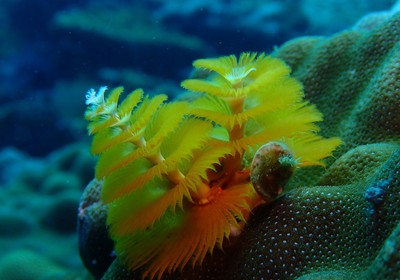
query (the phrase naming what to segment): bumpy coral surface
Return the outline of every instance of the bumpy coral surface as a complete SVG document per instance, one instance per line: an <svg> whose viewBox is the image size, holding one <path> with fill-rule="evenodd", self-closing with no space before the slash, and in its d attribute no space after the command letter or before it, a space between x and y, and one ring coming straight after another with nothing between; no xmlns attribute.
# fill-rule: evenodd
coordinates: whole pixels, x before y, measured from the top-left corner
<svg viewBox="0 0 400 280"><path fill-rule="evenodd" d="M396 14L370 31L362 30L345 31L329 38L317 37L300 38L289 42L276 51L275 55L285 60L293 68L293 75L303 82L305 94L323 113L325 117L321 131L324 136L339 135L346 143L336 155L337 160L328 169L311 167L307 170L298 172L291 184L291 189L270 205L262 206L255 210L244 231L224 252L205 259L202 267L185 268L182 274L165 275L165 279L365 279L399 279L400 265L398 251L399 246L400 198L400 83L399 79L400 73L400 14ZM104 279L128 279L134 277L116 262L105 275Z"/></svg>
<svg viewBox="0 0 400 280"><path fill-rule="evenodd" d="M293 68L293 75L303 82L306 95L323 112L325 119L322 125L322 133L340 135L347 144L343 147L347 150L361 144L365 144L383 141L397 141L400 133L400 96L399 92L400 84L399 78L400 66L400 47L399 43L400 33L400 17L397 13L389 20L369 32L364 30L349 30L328 38L322 37L304 37L290 41L277 50L275 55L285 60Z"/></svg>
<svg viewBox="0 0 400 280"><path fill-rule="evenodd" d="M232 279L260 279L269 277L275 279L293 278L303 275L302 279L312 279L311 275L304 276L309 273L325 271L320 276L326 277L341 272L344 279L353 279L349 274L359 275L354 279L359 279L374 261L383 243L397 224L400 218L399 204L400 178L400 148L392 148L391 154L371 176L359 177L357 182L352 184L336 186L321 186L298 188L288 193L269 207L264 207L254 212L254 218L248 225L248 230L242 237L239 250L239 256L233 261L232 270L239 267ZM354 167L355 160L349 156L348 160L342 161L342 166ZM366 150L361 156L367 158L374 154L374 150ZM363 166L357 166L362 174ZM372 191L378 189L382 191Z"/></svg>
<svg viewBox="0 0 400 280"><path fill-rule="evenodd" d="M288 42L276 51L275 55L285 60L293 68L293 75L303 83L306 97L316 104L325 116L321 129L322 135L339 135L346 144L340 147L341 151L339 155L359 145L372 143L398 141L400 133L400 82L398 78L400 70L400 47L399 43L400 35L400 14L395 14L385 22L377 26L372 31L360 30L350 30L339 33L331 37L302 37ZM324 171L323 169L313 169L309 171L302 170L293 182L293 187L308 184L315 184Z"/></svg>

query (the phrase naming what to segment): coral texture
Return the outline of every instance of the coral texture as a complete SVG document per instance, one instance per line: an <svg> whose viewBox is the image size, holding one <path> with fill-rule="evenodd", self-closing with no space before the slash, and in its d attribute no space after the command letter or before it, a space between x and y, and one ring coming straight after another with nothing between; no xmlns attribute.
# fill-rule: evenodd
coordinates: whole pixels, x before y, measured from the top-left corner
<svg viewBox="0 0 400 280"><path fill-rule="evenodd" d="M294 76L303 83L306 97L318 106L325 118L321 125L321 135L339 135L346 144L340 147L341 151L339 155L359 145L382 142L391 142L399 140L400 130L400 96L399 92L400 52L399 40L400 36L400 14L396 14L370 31L364 30L347 30L330 37L301 37L288 42L275 51L274 55L283 59L292 67ZM315 184L325 170L313 168L309 170L300 170L297 177L292 182L292 187L308 184Z"/></svg>
<svg viewBox="0 0 400 280"><path fill-rule="evenodd" d="M255 209L243 232L222 255L218 253L204 260L203 267L185 268L181 274L166 275L165 279L328 279L336 278L347 279L398 279L400 268L398 252L399 245L400 199L400 89L400 56L400 14L396 14L371 30L348 30L330 37L305 37L288 42L273 54L283 59L292 67L293 73L304 85L305 95L323 112L325 119L321 126L321 133L326 136L337 135L343 138L346 144L336 153L337 160L327 169L310 167L298 171L291 183L291 189L271 204ZM124 271L116 261L103 278L112 279L115 274L121 279L132 277L129 273L114 273Z"/></svg>
<svg viewBox="0 0 400 280"><path fill-rule="evenodd" d="M303 83L306 97L319 108L326 118L321 125L321 133L340 135L346 144L343 148L347 150L359 145L384 141L397 141L400 133L400 115L399 111L400 97L399 93L400 49L399 41L400 33L400 17L398 13L389 20L369 32L364 30L349 30L328 38L322 37L304 37L293 40L285 44L276 51L275 55L286 61L293 68L293 75Z"/></svg>
<svg viewBox="0 0 400 280"><path fill-rule="evenodd" d="M243 235L238 250L238 256L233 260L230 269L233 273L232 279L260 279L268 277L275 279L294 278L302 276L302 279L312 279L311 275L305 276L310 273L319 272L322 279L322 270L324 277L342 272L344 279L361 279L374 271L372 269L365 273L373 263L382 245L400 220L399 202L400 180L400 148L392 147L389 157L382 157L382 167L366 176L359 176L357 181L352 184L308 187L294 189L268 207L262 207L254 212L254 219L249 222L247 230ZM363 165L356 165L359 159L349 158L340 162L343 167L358 167L363 174ZM364 151L359 157L367 158L374 154L375 150L361 147ZM377 194L371 199L370 190L376 188L383 190ZM380 201L376 196L381 196ZM382 146L382 150L388 149ZM384 279L379 277L374 279Z"/></svg>

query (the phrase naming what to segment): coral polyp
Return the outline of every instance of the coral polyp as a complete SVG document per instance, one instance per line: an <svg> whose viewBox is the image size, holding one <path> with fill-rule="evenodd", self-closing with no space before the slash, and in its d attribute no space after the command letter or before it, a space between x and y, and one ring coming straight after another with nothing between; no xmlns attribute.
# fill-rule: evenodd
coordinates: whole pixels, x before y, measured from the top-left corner
<svg viewBox="0 0 400 280"><path fill-rule="evenodd" d="M141 267L144 277L161 278L164 273L181 269L189 263L193 265L201 264L208 253L212 253L215 247L222 248L224 241L239 232L252 210L260 201L260 188L269 190L279 187L271 196L272 200L293 173L294 168L311 165L324 165L323 161L342 141L337 138L325 139L317 134L319 129L316 123L322 120L322 115L316 108L303 99L302 85L290 75L290 68L281 60L257 53L242 53L238 59L233 55L224 57L198 60L193 63L194 67L210 73L206 79L189 79L182 82L182 86L197 95L193 102L180 101L166 102L166 95L159 95L151 98L144 95L143 91L137 90L128 95L122 103L117 103L123 88L116 88L104 99L105 88L101 88L98 95L93 89L88 94L86 117L90 134L94 134L92 152L99 155L95 179L103 181L102 200L107 205L109 233L115 244L115 252L128 269L135 270ZM270 175L263 170L265 163L257 172L264 175L251 180L249 160L262 145L270 142L270 152L276 151Z"/></svg>

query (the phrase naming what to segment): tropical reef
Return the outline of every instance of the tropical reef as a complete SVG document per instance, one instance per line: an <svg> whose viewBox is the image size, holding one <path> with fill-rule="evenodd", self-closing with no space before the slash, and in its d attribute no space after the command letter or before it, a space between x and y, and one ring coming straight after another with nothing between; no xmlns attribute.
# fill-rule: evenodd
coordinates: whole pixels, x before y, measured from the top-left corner
<svg viewBox="0 0 400 280"><path fill-rule="evenodd" d="M290 41L275 50L272 55L285 61L292 69L291 75L303 83L305 97L322 112L324 119L320 124L320 135L326 137L339 136L344 142L326 163L326 167L307 166L297 170L282 194L269 204L261 204L253 210L241 233L223 246L224 252L218 250L206 255L202 264L184 268L171 274L165 273L162 279L227 279L289 279L391 279L399 277L400 262L397 249L399 245L398 226L400 219L399 205L400 167L400 100L399 63L400 13L389 13L386 18L350 29L327 37L319 36L301 37ZM103 279L133 279L143 273L139 270L131 272L117 258L105 274ZM99 221L106 231L104 214ZM92 183L92 187L101 189L102 183ZM83 202L90 198L83 196ZM79 231L84 235L89 231Z"/></svg>
<svg viewBox="0 0 400 280"><path fill-rule="evenodd" d="M241 66L240 53L254 53L281 63L294 87L299 103L307 102L309 121L303 122L303 128L310 127L320 139L342 139L331 155L314 161L318 166L306 166L298 154L305 146L294 147L283 141L257 141L249 148L244 141L233 141L218 150L243 149L240 166L223 167L232 157L215 153L213 171L190 173L203 179L206 187L215 187L217 199L211 196L201 200L198 191L190 187L174 210L183 218L201 201L206 205L232 191L243 190L243 197L232 196L224 213L234 215L230 222L236 226L228 228L225 217L211 214L209 220L217 224L221 238L206 240L212 254L204 250L186 251L189 258L182 271L167 265L164 273L154 273L164 279L311 278L396 279L399 259L398 190L393 192L392 185L397 185L399 132L398 123L398 15L400 2L393 0L370 1L360 0L239 1L159 0L134 1L122 0L2 0L0 7L0 33L3 40L0 46L0 125L2 129L0 140L0 279L11 280L54 279L76 280L109 279L141 279L143 274L152 275L151 265L167 264L148 251L149 261L142 260L143 267L123 256L124 219L118 220L123 208L109 214L109 205L121 206L119 199L103 194L105 184L95 167L99 157L90 154L92 136L87 136L85 94L90 88L97 90L106 84L105 97L123 84L125 89L119 96L120 104L136 88L144 89L140 104L164 100L153 114L163 115L169 109L198 107L196 121L203 130L219 125L239 139L241 130L229 126L237 121L245 123L244 135L253 136L256 130L247 117L251 115L263 120L262 111L278 104L261 99L257 88L251 87L254 99L246 97L244 110L240 118L224 119L233 104L224 97L206 100L198 98L216 92L209 82L224 79L242 81L248 86L257 73L253 66L228 74L208 64L233 54ZM206 142L187 161L179 171L187 177L189 169L201 171L204 166L192 165L207 148L227 140L229 133L215 141L209 139L219 134L211 128L211 134L181 133L188 139L197 135ZM161 141L171 167L175 168L174 155L188 155L177 142L167 150L167 137L155 136L148 128L146 135ZM142 205L163 194L174 183L167 179L155 195L130 194L141 198ZM272 128L264 120L259 131L288 132ZM158 235L148 247L153 249L165 237ZM231 208L233 200L252 210ZM152 215L161 209L138 207ZM164 222L172 210L171 205L159 220ZM155 125L172 120L165 115ZM223 170L229 170L229 180L224 181ZM172 116L178 118L182 111L173 109ZM190 126L175 126L183 133ZM142 227L150 216L141 216ZM178 222L183 230L188 222ZM287 125L293 119L286 114ZM133 244L133 254L140 252ZM132 223L127 223L126 228L132 230ZM137 212L127 211L125 217ZM199 235L203 239L214 235ZM321 222L313 221L308 213ZM290 232L291 238L282 238ZM193 243L201 247L202 241Z"/></svg>

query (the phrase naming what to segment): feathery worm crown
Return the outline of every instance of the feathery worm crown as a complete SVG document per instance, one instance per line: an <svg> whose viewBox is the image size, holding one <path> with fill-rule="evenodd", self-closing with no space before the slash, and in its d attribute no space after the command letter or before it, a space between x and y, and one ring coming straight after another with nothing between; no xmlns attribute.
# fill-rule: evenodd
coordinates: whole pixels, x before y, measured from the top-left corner
<svg viewBox="0 0 400 280"><path fill-rule="evenodd" d="M246 220L257 195L249 179L249 167L244 159L251 158L259 146L272 141L281 141L290 149L298 167L309 165L323 165L322 159L328 156L342 141L337 138L326 139L316 134L319 129L316 123L322 120L322 115L314 106L303 100L302 86L297 80L289 76L290 68L280 60L264 54L242 53L238 59L233 55L217 58L195 60L194 67L210 73L205 79L189 79L182 82L184 88L195 93L198 97L192 102L168 102L165 95L146 97L141 89L135 90L119 103L119 97L123 90L120 86L107 94L104 86L97 92L91 89L87 95L87 109L85 117L89 122L88 131L93 134L92 153L99 155L96 171L96 178L103 181L102 199L108 206L108 223L110 235L115 242L115 252L128 268L133 270L143 267L143 277L161 278L164 272L169 272L184 268L189 262L193 265L202 263L207 253L222 245L225 239Z"/></svg>

